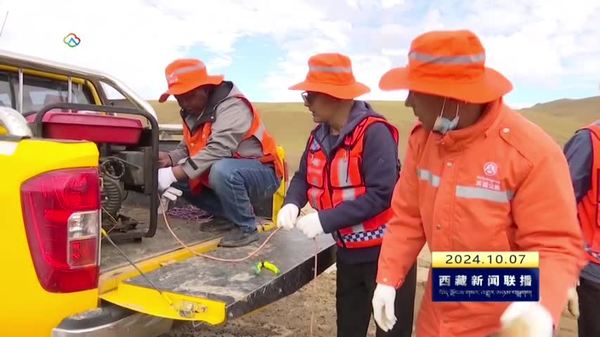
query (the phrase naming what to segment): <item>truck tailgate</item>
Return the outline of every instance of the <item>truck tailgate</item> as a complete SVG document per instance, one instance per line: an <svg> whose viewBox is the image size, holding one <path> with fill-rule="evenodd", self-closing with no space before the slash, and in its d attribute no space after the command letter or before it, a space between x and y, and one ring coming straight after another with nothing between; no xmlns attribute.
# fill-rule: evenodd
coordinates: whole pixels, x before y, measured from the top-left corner
<svg viewBox="0 0 600 337"><path fill-rule="evenodd" d="M310 240L297 231L289 231L279 230L271 239L255 256L242 262L222 262L202 257L193 257L184 261L169 264L151 272L121 281L117 288L101 295L102 299L127 308L151 315L173 319L205 322L211 324L219 324L229 319L238 317L286 296L294 292L312 280L314 276L315 252L317 252L317 274L321 273L335 262L335 242L328 236L321 236L315 240ZM259 242L247 247L232 249L221 248L209 253L215 257L229 259L235 259L246 256L257 248L267 237L270 233L262 233ZM254 270L254 266L261 261L270 261L279 268L280 272L277 276L264 268L259 275Z"/></svg>
<svg viewBox="0 0 600 337"><path fill-rule="evenodd" d="M22 186L31 179L46 173L79 168L94 168L98 161L98 151L95 144L79 142L59 142L34 139L24 139L0 137L0 175L2 179L2 188L0 188L0 212L1 216L0 243L0 260L3 270L0 280L0 296L2 300L0 307L3 336L21 336L26 333L30 336L48 336L52 328L59 324L63 318L84 311L95 308L98 302L97 289L93 288L77 291L64 292L50 291L43 286L34 263L34 252L26 230L28 225L24 217L24 208L28 206L21 201ZM54 256L44 251L45 256ZM45 270L51 270L48 263Z"/></svg>

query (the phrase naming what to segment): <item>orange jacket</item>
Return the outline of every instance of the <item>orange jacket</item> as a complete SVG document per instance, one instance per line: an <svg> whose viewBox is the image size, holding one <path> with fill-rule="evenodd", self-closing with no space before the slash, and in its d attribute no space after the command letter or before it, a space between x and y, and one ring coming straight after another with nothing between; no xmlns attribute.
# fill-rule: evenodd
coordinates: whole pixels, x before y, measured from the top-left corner
<svg viewBox="0 0 600 337"><path fill-rule="evenodd" d="M263 156L259 160L263 163L268 163L274 166L277 177L281 179L284 173L284 165L282 160L277 156L277 146L273 137L267 132L265 127L256 108L242 95L231 96L239 98L249 106L252 112L253 116L251 127L241 140L245 140L254 137L259 140L262 146ZM183 123L183 138L188 150L189 158L200 152L205 147L212 132L212 122L206 122L193 133L189 129L185 123ZM194 194L198 194L203 186L208 186L209 169L198 177L189 180L190 189ZM233 158L243 158L239 153L234 153Z"/></svg>
<svg viewBox="0 0 600 337"><path fill-rule="evenodd" d="M399 287L424 244L428 244L431 251L540 251L540 286L541 302L551 313L557 326L563 308L567 301L567 289L575 285L584 262L581 234L577 220L575 201L566 160L559 146L541 129L507 107L500 100L490 105L480 121L470 127L450 132L444 136L427 132L418 124L411 134L405 164L392 201L394 216L384 237L379 263L377 282ZM499 329L499 318L509 303L433 303L431 299L431 284L428 283L417 321L417 337L481 337Z"/></svg>
<svg viewBox="0 0 600 337"><path fill-rule="evenodd" d="M589 261L600 264L600 126L597 122L584 128L590 131L590 135L593 155L592 160L591 183L590 189L583 199L578 203L578 215L586 245L587 256Z"/></svg>

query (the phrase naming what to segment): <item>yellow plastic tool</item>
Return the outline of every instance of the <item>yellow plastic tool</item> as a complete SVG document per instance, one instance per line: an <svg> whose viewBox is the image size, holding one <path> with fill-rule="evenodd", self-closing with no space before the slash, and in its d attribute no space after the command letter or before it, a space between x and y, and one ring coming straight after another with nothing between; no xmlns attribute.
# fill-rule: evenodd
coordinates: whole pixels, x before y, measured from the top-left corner
<svg viewBox="0 0 600 337"><path fill-rule="evenodd" d="M274 230L277 228L276 221L279 210L282 208L285 198L287 192L288 176L288 172L285 151L283 147L279 146L277 148L277 156L283 160L284 164L284 175L281 181L280 185L273 195L271 221L258 225L257 228L258 232L266 232Z"/></svg>
<svg viewBox="0 0 600 337"><path fill-rule="evenodd" d="M265 222L267 223L257 225L257 231L260 232L266 232L274 230L278 227L277 226L273 221L268 221L270 222Z"/></svg>
<svg viewBox="0 0 600 337"><path fill-rule="evenodd" d="M288 177L287 176L288 173L287 166L285 151L282 146L277 146L277 153L278 157L282 159L284 163L284 175L281 181L280 186L274 194L273 196L272 217L274 223L277 218L277 214L283 205L287 190ZM273 228L275 227L273 224Z"/></svg>
<svg viewBox="0 0 600 337"><path fill-rule="evenodd" d="M274 264L272 262L266 261L259 261L254 267L256 274L261 274L259 273L263 270L261 269L266 269L270 271L274 274L277 275L281 273L280 269Z"/></svg>

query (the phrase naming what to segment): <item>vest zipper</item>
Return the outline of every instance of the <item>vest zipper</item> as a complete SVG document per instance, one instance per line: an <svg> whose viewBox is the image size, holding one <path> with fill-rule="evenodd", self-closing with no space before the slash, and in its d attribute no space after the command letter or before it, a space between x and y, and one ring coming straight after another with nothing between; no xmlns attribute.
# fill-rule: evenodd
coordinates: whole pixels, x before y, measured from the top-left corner
<svg viewBox="0 0 600 337"><path fill-rule="evenodd" d="M350 151L347 147L346 149L346 164L347 162L346 171L346 183L348 183L349 177L349 159Z"/></svg>

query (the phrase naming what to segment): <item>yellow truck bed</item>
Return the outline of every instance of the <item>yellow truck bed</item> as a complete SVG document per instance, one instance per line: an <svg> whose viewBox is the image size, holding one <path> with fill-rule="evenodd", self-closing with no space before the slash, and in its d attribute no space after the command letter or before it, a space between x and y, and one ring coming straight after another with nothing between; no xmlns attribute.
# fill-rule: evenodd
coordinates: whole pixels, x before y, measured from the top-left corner
<svg viewBox="0 0 600 337"><path fill-rule="evenodd" d="M233 249L217 248L220 235L201 232L197 223L171 218L169 222L173 231L190 249L184 247L169 233L163 219L159 219L156 236L138 241L116 242L118 250L105 238L101 240L98 288L66 293L50 292L42 287L34 266L24 226L20 189L23 183L34 177L51 171L81 167L94 168L97 162L97 153L94 144L82 142L67 142L0 137L0 172L4 178L0 196L0 211L3 215L3 233L0 237L0 254L7 273L0 280L0 295L4 298L1 310L5 334L12 336L31 336L50 335L54 337L125 335L129 337L157 336L169 330L173 320L195 321L210 324L221 324L287 296L311 281L314 276L314 253L318 253L317 274L333 264L335 257L335 244L331 238L324 236L315 241L307 239L298 231L277 231L256 255L242 262L222 262L195 255L204 254L227 259L244 257L263 243L272 232L261 233L261 240L251 246ZM255 274L253 267L261 261L269 261L279 268L279 274L265 269ZM147 209L138 204L127 210L132 215L139 213L139 219L144 222L143 214L148 215Z"/></svg>
<svg viewBox="0 0 600 337"><path fill-rule="evenodd" d="M313 279L315 263L318 275L331 265L336 257L332 239L326 235L314 240L309 240L298 232L281 230L274 234L269 242L254 256L244 261L236 262L222 262L203 257L193 257L183 261L172 263L150 272L123 280L117 289L101 295L104 300L132 309L167 318L193 321L197 320L212 324L218 324L243 315L293 293ZM269 232L261 234L261 240L254 245L233 249L217 249L208 255L223 259L235 260L248 256L270 236ZM263 261L268 261L279 269L278 273L265 269L257 273L254 266ZM186 312L187 308L195 308L190 312ZM316 262L313 256L317 253ZM187 302L188 307L181 302Z"/></svg>

